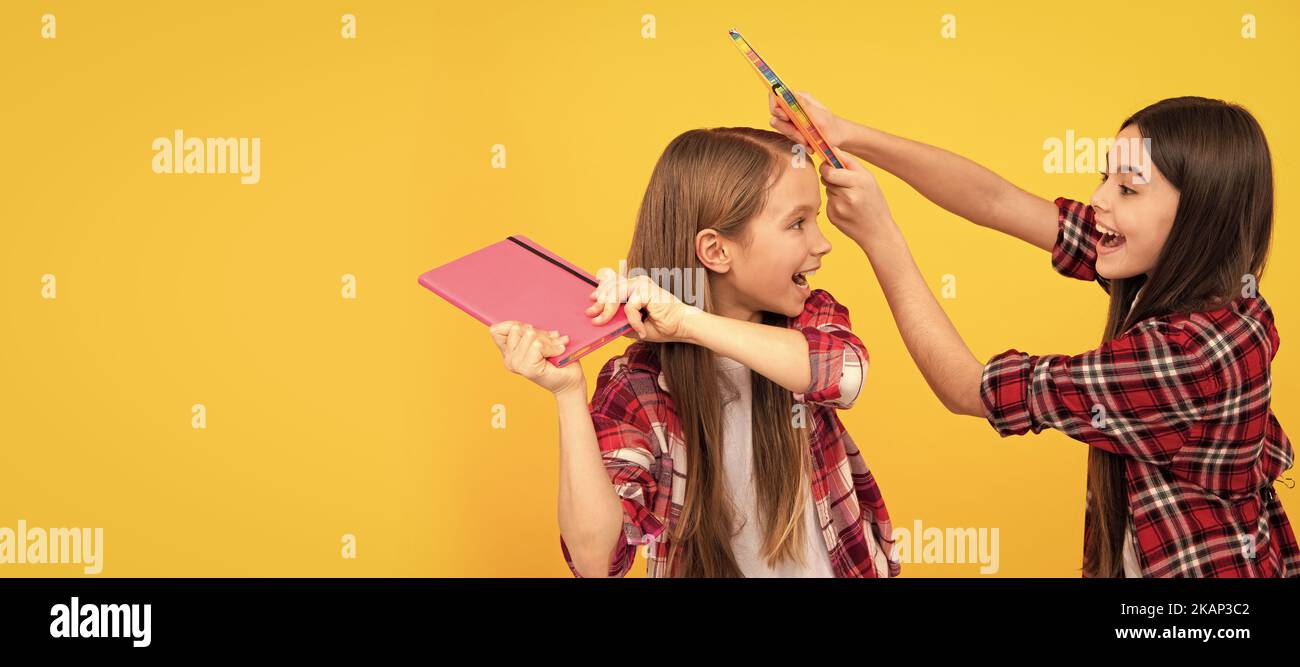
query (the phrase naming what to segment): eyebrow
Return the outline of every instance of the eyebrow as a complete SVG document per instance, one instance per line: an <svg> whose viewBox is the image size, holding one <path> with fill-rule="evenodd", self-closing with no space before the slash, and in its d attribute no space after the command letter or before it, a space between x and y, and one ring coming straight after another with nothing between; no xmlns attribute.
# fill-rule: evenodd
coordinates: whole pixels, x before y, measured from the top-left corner
<svg viewBox="0 0 1300 667"><path fill-rule="evenodd" d="M808 211L810 212L817 211L819 207L808 203L804 203L795 206L787 211L786 216L788 216L801 211Z"/></svg>
<svg viewBox="0 0 1300 667"><path fill-rule="evenodd" d="M1147 180L1146 175L1141 170L1128 165L1121 164L1118 167L1118 173L1131 173L1136 174L1140 179Z"/></svg>
<svg viewBox="0 0 1300 667"><path fill-rule="evenodd" d="M1117 167L1116 173L1131 173L1135 174L1145 182L1149 182L1149 178L1140 170L1126 164L1119 164ZM1109 174L1109 155L1102 158L1104 164L1103 171Z"/></svg>

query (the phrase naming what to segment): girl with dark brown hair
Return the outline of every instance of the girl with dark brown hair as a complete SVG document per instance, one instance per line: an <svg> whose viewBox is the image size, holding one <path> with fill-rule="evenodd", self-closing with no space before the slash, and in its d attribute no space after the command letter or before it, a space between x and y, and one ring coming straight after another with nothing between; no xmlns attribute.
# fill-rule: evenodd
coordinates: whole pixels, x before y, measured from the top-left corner
<svg viewBox="0 0 1300 667"><path fill-rule="evenodd" d="M1035 197L958 155L839 119L806 94L800 100L831 143L900 177L933 202L977 224L1002 231L1050 252L1055 270L1069 277L1098 282L1111 298L1108 319L1098 348L1076 355L1030 355L1011 349L982 364L970 351L925 284L871 174L845 155L846 170L823 166L829 220L865 250L912 357L936 395L954 413L986 418L1002 436L1053 428L1089 445L1083 572L1086 577L1199 576L1300 577L1300 550L1273 484L1293 462L1292 446L1270 408L1270 365L1280 343L1270 308L1256 289L1267 256L1273 221L1273 182L1269 148L1258 122L1241 106L1199 97L1169 98L1142 109L1122 123L1091 203ZM795 128L769 98L772 126L797 139Z"/></svg>

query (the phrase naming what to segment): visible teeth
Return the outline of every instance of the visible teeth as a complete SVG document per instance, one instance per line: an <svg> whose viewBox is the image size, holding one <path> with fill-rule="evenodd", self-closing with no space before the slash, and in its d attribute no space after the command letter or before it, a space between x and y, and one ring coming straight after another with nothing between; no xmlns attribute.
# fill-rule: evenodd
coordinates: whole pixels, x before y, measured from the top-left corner
<svg viewBox="0 0 1300 667"><path fill-rule="evenodd" d="M816 270L812 270L814 271L809 271L803 274L802 274L806 279L812 277L816 274Z"/></svg>

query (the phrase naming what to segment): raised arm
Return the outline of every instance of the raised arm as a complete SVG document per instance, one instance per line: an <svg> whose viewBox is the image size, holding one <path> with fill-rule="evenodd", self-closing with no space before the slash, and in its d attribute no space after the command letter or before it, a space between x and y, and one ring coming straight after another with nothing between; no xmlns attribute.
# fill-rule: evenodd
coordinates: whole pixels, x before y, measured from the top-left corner
<svg viewBox="0 0 1300 667"><path fill-rule="evenodd" d="M928 199L943 208L978 225L1003 232L1051 252L1058 232L1056 206L1050 201L1026 192L991 171L968 159L946 150L870 128L836 116L809 95L798 92L800 103L833 144L899 177ZM774 127L797 140L798 134L769 94L769 106Z"/></svg>
<svg viewBox="0 0 1300 667"><path fill-rule="evenodd" d="M793 328L734 319L710 313L685 304L645 275L629 279L611 274L603 274L601 286L591 294L594 301L587 312L596 324L604 324L621 306L638 338L653 342L683 342L705 347L718 354L732 359L797 395L797 400L843 408L851 407L864 382L867 353L863 344L850 330L847 310L822 290L815 290L805 304L804 310L793 322Z"/></svg>
<svg viewBox="0 0 1300 667"><path fill-rule="evenodd" d="M980 382L983 365L973 354L942 309L920 273L872 175L852 158L839 152L846 169L832 169L828 163L820 166L826 187L828 219L866 252L908 351L932 390L946 408L955 413L976 416L984 416L980 395Z"/></svg>

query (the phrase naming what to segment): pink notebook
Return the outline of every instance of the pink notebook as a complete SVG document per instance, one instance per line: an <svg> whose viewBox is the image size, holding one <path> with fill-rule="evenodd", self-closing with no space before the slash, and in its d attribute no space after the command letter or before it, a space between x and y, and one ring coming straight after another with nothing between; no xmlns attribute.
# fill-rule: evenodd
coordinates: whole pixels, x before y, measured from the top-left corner
<svg viewBox="0 0 1300 667"><path fill-rule="evenodd" d="M488 326L506 320L517 320L545 330L556 330L570 338L564 352L547 359L560 368L631 330L621 309L608 323L597 327L584 312L593 302L589 295L599 282L594 277L523 236L511 236L506 239L422 274L418 283Z"/></svg>

